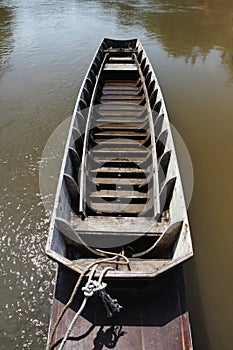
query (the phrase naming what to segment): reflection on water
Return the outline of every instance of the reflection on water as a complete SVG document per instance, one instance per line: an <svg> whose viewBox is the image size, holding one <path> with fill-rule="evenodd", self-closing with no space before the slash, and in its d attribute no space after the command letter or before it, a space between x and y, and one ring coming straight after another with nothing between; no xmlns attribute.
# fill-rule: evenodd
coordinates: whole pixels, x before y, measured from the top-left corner
<svg viewBox="0 0 233 350"><path fill-rule="evenodd" d="M194 167L195 185L192 203L189 211L196 257L186 264L186 276L195 348L199 350L231 349L231 327L233 323L231 306L232 290L232 239L230 222L232 203L232 136L232 106L233 51L232 30L233 4L231 0L178 0L116 1L36 0L6 0L0 2L0 184L1 255L0 259L1 287L0 326L1 349L17 348L42 349L46 340L54 273L54 266L44 255L48 221L39 193L38 172L43 150L50 135L58 124L71 114L77 93L89 63L102 37L107 36L115 38L140 37L158 74L165 96L171 120L183 137L190 152Z"/></svg>
<svg viewBox="0 0 233 350"><path fill-rule="evenodd" d="M0 6L0 68L1 66L0 74L0 78L4 71L8 66L8 56L12 50L13 49L13 45L12 32L11 23L13 19L13 13L11 9L9 8L1 7L1 3Z"/></svg>
<svg viewBox="0 0 233 350"><path fill-rule="evenodd" d="M138 24L146 28L149 33L154 35L161 42L167 53L175 57L182 57L194 63L199 56L204 60L212 48L217 47L223 50L222 57L222 62L228 66L232 73L232 62L233 58L232 53L233 49L232 32L233 4L232 0L194 0L178 1L162 0L158 1L154 0L148 1L143 1L138 0L134 1L119 1L107 2L103 1L103 6L116 9L119 22L125 25Z"/></svg>

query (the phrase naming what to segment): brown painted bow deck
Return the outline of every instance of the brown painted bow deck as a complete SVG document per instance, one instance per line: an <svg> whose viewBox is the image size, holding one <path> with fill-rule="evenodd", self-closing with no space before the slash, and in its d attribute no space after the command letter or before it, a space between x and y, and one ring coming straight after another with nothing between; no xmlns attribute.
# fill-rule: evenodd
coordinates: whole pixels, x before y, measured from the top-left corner
<svg viewBox="0 0 233 350"><path fill-rule="evenodd" d="M114 314L112 318L107 318L105 309L102 302L97 295L90 298L82 314L79 318L64 348L66 350L105 350L109 349L124 350L191 350L192 348L189 319L185 295L185 290L181 265L149 281L133 281L127 282L109 280L107 290L112 297L116 298L123 307L119 313ZM50 328L54 324L60 312L68 300L73 289L78 275L72 271L62 266L59 266L52 310ZM51 349L58 349L63 337L83 299L82 292L79 292L76 297L71 307L67 310L60 323L55 334L53 344Z"/></svg>

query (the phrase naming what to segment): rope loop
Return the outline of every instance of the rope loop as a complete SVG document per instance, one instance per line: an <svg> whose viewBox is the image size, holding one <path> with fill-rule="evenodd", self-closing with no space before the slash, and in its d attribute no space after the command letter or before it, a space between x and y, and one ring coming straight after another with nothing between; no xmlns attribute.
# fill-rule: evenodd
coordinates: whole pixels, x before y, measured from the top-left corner
<svg viewBox="0 0 233 350"><path fill-rule="evenodd" d="M88 280L86 284L82 289L83 293L86 298L92 297L94 294L98 293L100 297L104 304L104 306L107 312L107 317L112 317L113 313L115 312L119 312L122 307L119 303L117 299L112 299L110 295L105 291L106 286L107 288L107 283L103 282L102 281L107 271L112 269L111 267L107 267L102 271L98 280L94 280L93 278L97 268L96 264L92 269L89 276Z"/></svg>
<svg viewBox="0 0 233 350"><path fill-rule="evenodd" d="M98 282L100 281L92 280L83 287L82 288L83 293L84 291L84 296L87 297L92 297L95 293L99 292L104 289L106 288L107 284L103 282L101 283Z"/></svg>

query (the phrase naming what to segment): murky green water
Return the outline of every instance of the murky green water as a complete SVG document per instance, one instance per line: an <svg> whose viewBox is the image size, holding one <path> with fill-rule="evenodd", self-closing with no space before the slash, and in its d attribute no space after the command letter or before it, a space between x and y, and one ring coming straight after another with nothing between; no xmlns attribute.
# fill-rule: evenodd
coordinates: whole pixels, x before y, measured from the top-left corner
<svg viewBox="0 0 233 350"><path fill-rule="evenodd" d="M189 213L196 258L188 262L185 269L194 344L196 350L231 350L233 345L232 330L233 319L232 300L233 291L232 260L233 237L231 220L233 189L232 129L233 125L233 2L229 0L94 1L56 0L2 0L0 4L0 163L0 219L1 223L0 256L1 291L0 306L0 349L44 349L46 340L53 286L55 267L44 254L48 222L40 197L38 174L41 156L49 136L60 123L72 113L77 93L90 61L100 40L105 36L116 38L140 38L158 75L166 100L171 121L181 134L190 152L194 168L195 186Z"/></svg>

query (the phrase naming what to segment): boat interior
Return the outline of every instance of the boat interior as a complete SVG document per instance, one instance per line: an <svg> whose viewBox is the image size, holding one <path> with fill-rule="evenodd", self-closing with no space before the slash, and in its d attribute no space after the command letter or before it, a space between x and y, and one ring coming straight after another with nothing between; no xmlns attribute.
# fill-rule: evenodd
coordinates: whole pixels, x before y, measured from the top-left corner
<svg viewBox="0 0 233 350"><path fill-rule="evenodd" d="M101 256L94 248L100 248L115 252L123 251L128 257L148 259L172 259L187 218L181 183L167 114L159 84L147 57L139 41L116 41L109 39L104 39L95 56L84 80L74 112L58 189L59 195L54 214L53 236L51 245L56 252L61 253L69 260L73 260Z"/></svg>

